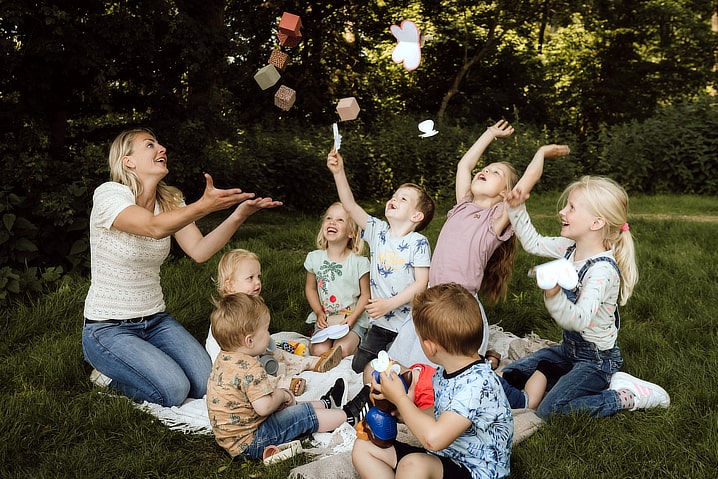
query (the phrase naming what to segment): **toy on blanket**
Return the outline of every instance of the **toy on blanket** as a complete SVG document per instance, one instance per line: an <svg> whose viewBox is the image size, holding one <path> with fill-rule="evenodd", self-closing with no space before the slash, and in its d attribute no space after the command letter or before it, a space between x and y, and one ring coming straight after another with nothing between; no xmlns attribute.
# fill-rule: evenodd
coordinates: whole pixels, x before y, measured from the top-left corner
<svg viewBox="0 0 718 479"><path fill-rule="evenodd" d="M365 417L356 427L357 439L370 440L380 448L389 448L397 437L397 419L391 414L397 407L387 399L375 399L372 394L370 398L374 405L370 408ZM374 370L372 374L378 384L380 380L380 371L390 374L394 371L401 380L407 392L412 380L412 374L411 369L400 375L400 366L391 360L385 350L381 351L376 359L372 360L370 364Z"/></svg>
<svg viewBox="0 0 718 479"><path fill-rule="evenodd" d="M285 351L301 356L307 356L307 347L304 343L295 341L281 340L276 340L277 347Z"/></svg>

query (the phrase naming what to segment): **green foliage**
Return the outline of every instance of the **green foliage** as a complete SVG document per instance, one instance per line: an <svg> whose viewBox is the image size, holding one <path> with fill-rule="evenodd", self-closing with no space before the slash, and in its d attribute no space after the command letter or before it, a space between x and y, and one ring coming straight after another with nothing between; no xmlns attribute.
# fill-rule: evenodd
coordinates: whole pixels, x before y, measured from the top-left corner
<svg viewBox="0 0 718 479"><path fill-rule="evenodd" d="M595 172L612 176L631 191L647 193L693 193L707 195L718 195L718 164L715 159L718 148L718 103L711 97L688 103L681 103L661 108L653 117L641 122L635 120L625 124L603 129L598 140L599 145Z"/></svg>

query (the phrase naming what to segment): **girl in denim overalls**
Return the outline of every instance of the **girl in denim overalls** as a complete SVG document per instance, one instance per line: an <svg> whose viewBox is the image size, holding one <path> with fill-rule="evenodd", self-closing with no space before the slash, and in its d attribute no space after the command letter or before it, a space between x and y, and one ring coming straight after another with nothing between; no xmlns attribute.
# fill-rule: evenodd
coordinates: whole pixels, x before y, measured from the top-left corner
<svg viewBox="0 0 718 479"><path fill-rule="evenodd" d="M627 222L628 198L623 188L609 178L586 176L571 184L564 192L559 203L566 204L559 214L562 225L560 237L544 237L536 232L523 203L529 192L516 192L510 199L509 217L523 248L529 253L551 258L564 257L573 262L579 276L579 283L574 290L564 290L558 285L545 291L544 300L550 315L563 329L562 344L540 350L516 361L503 370L504 383L525 391L529 400L527 406L536 408L537 414L544 419L553 414L585 412L594 417L610 416L622 409L634 409L641 407L668 406L668 394L658 386L618 372L623 362L617 340L620 323L618 304L624 305L631 294L638 278L633 240Z"/></svg>

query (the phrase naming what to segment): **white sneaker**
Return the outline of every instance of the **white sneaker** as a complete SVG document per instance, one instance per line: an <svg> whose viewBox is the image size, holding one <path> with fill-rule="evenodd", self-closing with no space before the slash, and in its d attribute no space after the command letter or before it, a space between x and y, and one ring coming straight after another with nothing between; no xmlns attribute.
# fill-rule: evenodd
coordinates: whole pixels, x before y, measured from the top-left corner
<svg viewBox="0 0 718 479"><path fill-rule="evenodd" d="M658 407L667 408L670 404L670 396L664 389L657 385L637 378L622 372L616 372L611 379L609 389L618 391L624 389L629 391L634 394L634 406L631 411L641 408L649 408Z"/></svg>
<svg viewBox="0 0 718 479"><path fill-rule="evenodd" d="M104 388L108 387L112 380L112 379L95 369L93 369L90 375L90 381L94 384L100 387L104 387Z"/></svg>

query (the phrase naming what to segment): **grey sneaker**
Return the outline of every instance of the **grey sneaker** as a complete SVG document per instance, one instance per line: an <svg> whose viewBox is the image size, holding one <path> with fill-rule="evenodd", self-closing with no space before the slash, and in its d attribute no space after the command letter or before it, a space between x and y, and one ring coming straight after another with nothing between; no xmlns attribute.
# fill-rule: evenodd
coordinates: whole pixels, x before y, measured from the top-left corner
<svg viewBox="0 0 718 479"><path fill-rule="evenodd" d="M618 391L625 389L634 394L634 406L631 411L638 409L658 407L667 408L670 404L670 396L664 389L657 385L637 378L622 372L617 372L612 376L609 388Z"/></svg>
<svg viewBox="0 0 718 479"><path fill-rule="evenodd" d="M98 371L97 369L93 369L90 375L90 381L97 386L105 388L109 387L110 383L111 383L112 379Z"/></svg>

